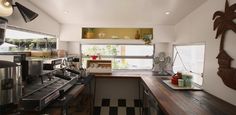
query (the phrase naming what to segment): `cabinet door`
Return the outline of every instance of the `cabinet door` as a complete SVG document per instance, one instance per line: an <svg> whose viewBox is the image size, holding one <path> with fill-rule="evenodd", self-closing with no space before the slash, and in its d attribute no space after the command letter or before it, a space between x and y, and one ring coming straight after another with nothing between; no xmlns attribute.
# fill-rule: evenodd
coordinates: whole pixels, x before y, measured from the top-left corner
<svg viewBox="0 0 236 115"><path fill-rule="evenodd" d="M144 85L146 84L143 84L143 102L142 115L163 115L163 114L160 108L159 107L158 103L155 98L151 93L149 89Z"/></svg>

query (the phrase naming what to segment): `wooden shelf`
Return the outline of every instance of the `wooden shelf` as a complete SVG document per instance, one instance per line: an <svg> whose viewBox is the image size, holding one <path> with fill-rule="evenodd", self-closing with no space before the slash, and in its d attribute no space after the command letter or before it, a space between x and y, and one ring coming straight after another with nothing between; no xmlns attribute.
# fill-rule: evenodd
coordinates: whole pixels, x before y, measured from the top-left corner
<svg viewBox="0 0 236 115"><path fill-rule="evenodd" d="M137 40L142 39L145 35L149 35L153 36L153 28L97 28L83 27L82 30L82 39L122 39L133 40ZM140 34L138 36L137 38L137 33Z"/></svg>

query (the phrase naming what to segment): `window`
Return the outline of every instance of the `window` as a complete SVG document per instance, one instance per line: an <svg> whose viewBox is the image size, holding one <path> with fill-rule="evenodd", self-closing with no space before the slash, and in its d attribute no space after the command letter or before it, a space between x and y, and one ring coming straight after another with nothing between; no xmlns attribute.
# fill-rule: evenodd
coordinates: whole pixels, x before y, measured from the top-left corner
<svg viewBox="0 0 236 115"><path fill-rule="evenodd" d="M56 49L57 41L56 37L52 35L42 34L44 33L39 33L23 29L19 28L11 27L6 29L5 39L5 43L1 46L0 47L0 51L20 51L37 50L50 50L48 49L54 50Z"/></svg>
<svg viewBox="0 0 236 115"><path fill-rule="evenodd" d="M176 45L178 46L174 46L174 50L173 54L174 58L173 70L175 73L178 72L187 72L193 75L193 82L198 83L196 84L202 85L202 81L203 81L202 77L204 65L204 59L205 45Z"/></svg>
<svg viewBox="0 0 236 115"><path fill-rule="evenodd" d="M86 67L86 64L87 60L91 59L91 56L96 55L100 55L102 59L107 60L112 60L112 69L152 69L153 65L154 47L154 45L81 45L81 51L83 56L82 59L82 63L83 67Z"/></svg>

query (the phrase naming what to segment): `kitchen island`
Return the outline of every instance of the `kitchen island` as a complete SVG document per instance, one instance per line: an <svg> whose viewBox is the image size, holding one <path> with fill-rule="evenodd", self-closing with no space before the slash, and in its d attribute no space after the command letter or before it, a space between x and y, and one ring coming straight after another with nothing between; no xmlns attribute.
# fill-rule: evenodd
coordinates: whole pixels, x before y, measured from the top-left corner
<svg viewBox="0 0 236 115"><path fill-rule="evenodd" d="M224 101L204 91L180 91L174 90L169 87L162 82L162 79L169 79L169 76L156 76L156 73L155 73L148 71L116 71L111 74L107 74L101 75L103 74L95 75L96 79L134 79L138 79L140 83L142 83L146 86L157 102L159 106L159 107L164 114L171 115L236 115L236 106L235 106Z"/></svg>

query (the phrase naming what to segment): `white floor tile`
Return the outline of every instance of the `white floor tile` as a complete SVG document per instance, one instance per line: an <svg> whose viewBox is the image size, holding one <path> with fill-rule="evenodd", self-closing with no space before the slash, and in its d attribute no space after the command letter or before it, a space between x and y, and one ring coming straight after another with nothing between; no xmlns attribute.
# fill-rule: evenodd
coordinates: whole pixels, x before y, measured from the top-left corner
<svg viewBox="0 0 236 115"><path fill-rule="evenodd" d="M113 107L117 107L118 105L118 99L110 99L110 106Z"/></svg>
<svg viewBox="0 0 236 115"><path fill-rule="evenodd" d="M128 99L127 101L126 99L126 106L129 107L134 107L134 100L132 100Z"/></svg>
<svg viewBox="0 0 236 115"><path fill-rule="evenodd" d="M141 112L140 108L136 107L135 108L135 115L140 115L140 111Z"/></svg>
<svg viewBox="0 0 236 115"><path fill-rule="evenodd" d="M118 107L118 115L126 115L126 107Z"/></svg>
<svg viewBox="0 0 236 115"><path fill-rule="evenodd" d="M101 110L101 114L99 115L109 115L109 107L102 107Z"/></svg>

